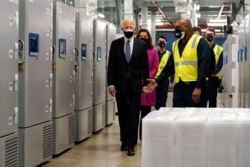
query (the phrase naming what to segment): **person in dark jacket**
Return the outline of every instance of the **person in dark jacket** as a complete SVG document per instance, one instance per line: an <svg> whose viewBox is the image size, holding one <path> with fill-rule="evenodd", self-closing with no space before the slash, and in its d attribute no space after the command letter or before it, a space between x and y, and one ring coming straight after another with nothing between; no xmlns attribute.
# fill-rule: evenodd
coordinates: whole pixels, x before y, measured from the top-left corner
<svg viewBox="0 0 250 167"><path fill-rule="evenodd" d="M173 89L173 85L174 85L173 81L174 79L174 75L168 78L165 78L165 80L161 85L156 88L156 102L155 109L157 110L161 107L166 107L167 99L168 95L168 91ZM169 59L171 52L166 49L167 42L167 38L164 36L160 36L158 39L158 50L159 62L159 67L157 72L156 77L158 77L163 69L167 63L167 62Z"/></svg>
<svg viewBox="0 0 250 167"><path fill-rule="evenodd" d="M206 37L210 46L213 50L215 55L215 69L208 82L208 87L209 91L208 98L209 107L217 107L217 89L220 85L220 80L221 76L220 72L223 66L223 48L215 43L214 40L216 36L216 34L214 28L208 28L206 32Z"/></svg>
<svg viewBox="0 0 250 167"><path fill-rule="evenodd" d="M210 47L210 64L208 70L208 76L207 80L208 79L214 74L215 68L215 55L213 50L214 49ZM203 36L202 35L201 28L199 27L193 27L192 29L195 34Z"/></svg>
<svg viewBox="0 0 250 167"><path fill-rule="evenodd" d="M110 95L115 96L117 104L118 112L118 117L120 129L120 139L122 143L120 147L121 151L127 151L127 155L131 156L135 155L134 147L137 142L139 121L140 102L142 90L143 86L147 84L146 78L149 78L149 67L148 62L147 47L146 43L141 40L134 37L134 33L136 29L135 25L135 21L132 19L125 19L122 24L122 29L124 33L124 36L111 42L110 52L108 60L108 68L107 72L108 88Z"/></svg>

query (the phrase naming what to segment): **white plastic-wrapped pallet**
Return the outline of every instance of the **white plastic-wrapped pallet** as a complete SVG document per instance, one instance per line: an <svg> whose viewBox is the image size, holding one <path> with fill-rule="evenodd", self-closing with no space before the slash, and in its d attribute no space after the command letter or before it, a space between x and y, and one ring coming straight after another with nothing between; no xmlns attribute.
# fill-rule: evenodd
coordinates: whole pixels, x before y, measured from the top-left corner
<svg viewBox="0 0 250 167"><path fill-rule="evenodd" d="M249 143L250 135L250 109L248 108L240 108L236 110L236 112L238 123L238 135L237 154L237 167L249 167L250 163L250 141Z"/></svg>
<svg viewBox="0 0 250 167"><path fill-rule="evenodd" d="M148 114L143 120L142 127L143 125L142 132L142 167L175 167L175 159L174 136L174 125L176 116L180 113L172 108L162 108L158 111L153 111Z"/></svg>
<svg viewBox="0 0 250 167"><path fill-rule="evenodd" d="M235 110L231 108L213 108L215 109L210 109L210 112L207 119L207 166L210 167L236 167L236 155L237 133L237 123Z"/></svg>
<svg viewBox="0 0 250 167"><path fill-rule="evenodd" d="M209 110L208 108L185 108L185 111L178 115L176 119L175 128L176 150L176 165L179 167L206 167L206 121Z"/></svg>

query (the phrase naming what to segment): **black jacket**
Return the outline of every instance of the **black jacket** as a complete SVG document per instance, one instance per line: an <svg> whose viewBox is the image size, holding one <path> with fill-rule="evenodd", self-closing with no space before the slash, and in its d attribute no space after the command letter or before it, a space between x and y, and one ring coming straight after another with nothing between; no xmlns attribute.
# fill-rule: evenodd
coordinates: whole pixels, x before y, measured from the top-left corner
<svg viewBox="0 0 250 167"><path fill-rule="evenodd" d="M109 57L108 62L107 78L108 82L108 86L113 85L115 86L117 93L124 93L124 95L127 91L127 82L129 82L130 81L133 93L141 93L142 87L142 86L147 84L146 79L150 78L149 77L149 70L148 61L147 48L146 44L142 41L136 38L134 38L134 40L131 58L129 63L127 63L124 52L124 39L123 37L113 41L111 44ZM128 78L129 75L129 80Z"/></svg>

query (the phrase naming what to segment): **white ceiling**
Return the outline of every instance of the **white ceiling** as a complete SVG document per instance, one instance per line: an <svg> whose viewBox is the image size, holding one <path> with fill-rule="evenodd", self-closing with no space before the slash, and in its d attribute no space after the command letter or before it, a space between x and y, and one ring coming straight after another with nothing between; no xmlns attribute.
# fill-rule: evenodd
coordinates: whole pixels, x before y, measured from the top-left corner
<svg viewBox="0 0 250 167"><path fill-rule="evenodd" d="M202 15L201 16L197 21L198 25L202 27L207 25L208 18L209 19L216 19L220 14L220 19L225 19L228 17L226 16L232 17L232 1L238 1L236 0L193 0L192 4L193 3L199 4L200 8L198 13ZM134 0L133 3L133 7L134 11L139 11L139 16L144 3L145 4L146 3L148 7L148 16L152 15L153 14L157 15L157 18L162 17L165 25L161 27L163 27L170 23L174 24L178 18L180 18L181 14L180 13L176 13L176 7L174 1L175 0L160 0L156 1L142 0ZM117 12L122 14L123 10L123 1L127 1L125 0L97 0L98 4L98 6L97 11L105 14L105 19L115 24L120 23L121 18L117 17ZM192 0L187 0L188 3ZM216 7L210 7L212 6L218 6ZM162 12L159 11L159 7L160 9ZM117 7L118 6L116 4L121 5ZM166 16L162 16L162 14L164 15Z"/></svg>

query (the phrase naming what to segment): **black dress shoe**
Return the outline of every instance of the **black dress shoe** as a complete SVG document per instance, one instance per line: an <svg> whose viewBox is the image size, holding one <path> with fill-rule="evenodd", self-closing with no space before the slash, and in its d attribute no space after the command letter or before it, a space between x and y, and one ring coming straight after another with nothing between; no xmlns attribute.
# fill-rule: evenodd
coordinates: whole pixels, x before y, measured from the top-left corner
<svg viewBox="0 0 250 167"><path fill-rule="evenodd" d="M121 151L127 151L128 149L127 144L123 143L122 144L120 148Z"/></svg>
<svg viewBox="0 0 250 167"><path fill-rule="evenodd" d="M130 156L134 156L135 154L134 148L130 147L128 147L128 150L127 155Z"/></svg>

